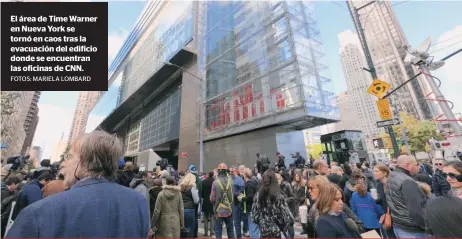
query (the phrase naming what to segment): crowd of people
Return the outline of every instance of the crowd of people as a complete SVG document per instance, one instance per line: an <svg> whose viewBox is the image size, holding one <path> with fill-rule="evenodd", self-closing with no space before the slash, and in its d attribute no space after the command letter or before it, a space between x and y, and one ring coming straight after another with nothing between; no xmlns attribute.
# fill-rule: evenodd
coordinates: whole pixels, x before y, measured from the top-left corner
<svg viewBox="0 0 462 239"><path fill-rule="evenodd" d="M145 173L136 165L121 159L123 148L118 137L97 130L80 138L72 146L56 177L45 167L27 179L12 176L2 181L2 236L9 238L92 238L96 237L107 238L188 238L209 237L222 238L225 233L228 238L295 238L295 224L300 224L303 229L302 234L309 238L362 238L361 234L368 232L383 238L423 238L427 237L462 238L462 228L457 225L462 219L462 161L445 162L441 159L434 159L435 170L428 163L418 162L413 156L402 155L391 165L348 162L341 165L321 159L305 161L299 154L294 155L295 163L286 167L285 157L278 152L274 164L266 157L258 154L256 166L218 164L216 168L207 173L199 173L195 165L189 165L187 172L178 172L161 166ZM200 222L204 224L204 234L198 234Z"/></svg>

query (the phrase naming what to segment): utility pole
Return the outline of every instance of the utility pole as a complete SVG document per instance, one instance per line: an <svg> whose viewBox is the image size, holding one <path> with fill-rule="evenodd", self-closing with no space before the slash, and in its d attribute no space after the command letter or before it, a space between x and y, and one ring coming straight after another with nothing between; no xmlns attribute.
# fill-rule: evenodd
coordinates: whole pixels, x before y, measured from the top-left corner
<svg viewBox="0 0 462 239"><path fill-rule="evenodd" d="M369 68L368 70L373 78L373 80L378 78L376 72L369 49L362 24L360 20L359 14L359 10L360 10L370 5L375 3L377 1L372 1L358 8L354 7L350 7L352 16L356 29L358 33L361 44L363 48L367 63ZM386 131L388 131L392 144L394 152L394 157L398 157L400 155L400 151L398 145L394 131L392 127L393 126L390 126L386 127Z"/></svg>

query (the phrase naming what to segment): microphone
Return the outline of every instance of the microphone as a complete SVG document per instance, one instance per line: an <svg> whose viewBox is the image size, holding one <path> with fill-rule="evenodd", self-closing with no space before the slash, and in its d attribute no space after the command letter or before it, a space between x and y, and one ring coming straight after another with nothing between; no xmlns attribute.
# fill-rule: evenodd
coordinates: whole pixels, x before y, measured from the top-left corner
<svg viewBox="0 0 462 239"><path fill-rule="evenodd" d="M354 231L352 232L356 232L360 233L358 231L358 227L354 221L353 219L349 218L348 217L345 221L345 223L349 230Z"/></svg>

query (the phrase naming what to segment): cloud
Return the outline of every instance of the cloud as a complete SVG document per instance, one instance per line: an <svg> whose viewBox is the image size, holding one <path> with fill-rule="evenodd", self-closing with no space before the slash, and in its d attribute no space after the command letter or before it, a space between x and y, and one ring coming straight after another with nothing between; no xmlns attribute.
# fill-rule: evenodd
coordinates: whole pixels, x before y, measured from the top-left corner
<svg viewBox="0 0 462 239"><path fill-rule="evenodd" d="M119 29L119 30L112 32L108 34L108 65L110 65L118 53L125 40L129 33L127 30L123 29Z"/></svg>
<svg viewBox="0 0 462 239"><path fill-rule="evenodd" d="M341 53L342 52L344 47L349 44L353 44L359 47L359 49L362 49L361 46L358 36L356 33L349 29L339 33L338 36L340 47L339 53Z"/></svg>
<svg viewBox="0 0 462 239"><path fill-rule="evenodd" d="M41 146L43 153L43 158L49 158L52 154L56 144L58 143L61 138L61 134L64 133L64 138L67 139L70 131L74 114L74 107L68 108L64 108L57 106L49 104L38 104L39 108L39 120L35 134L33 142L33 146Z"/></svg>
<svg viewBox="0 0 462 239"><path fill-rule="evenodd" d="M441 80L441 91L444 95L446 99L451 100L454 104L453 113L462 113L462 103L460 100L460 89L462 86L462 80L460 68L462 65L462 53L459 53L446 61L444 66L431 73ZM431 55L435 56L435 60L438 60L461 48L462 46L462 25L459 25L445 32L435 41L434 45L430 50Z"/></svg>

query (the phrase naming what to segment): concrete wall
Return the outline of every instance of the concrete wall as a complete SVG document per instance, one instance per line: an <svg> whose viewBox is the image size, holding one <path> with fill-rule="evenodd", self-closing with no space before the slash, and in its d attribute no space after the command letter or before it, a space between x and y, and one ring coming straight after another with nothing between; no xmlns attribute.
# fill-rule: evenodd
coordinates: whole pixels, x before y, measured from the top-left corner
<svg viewBox="0 0 462 239"><path fill-rule="evenodd" d="M299 152L302 157L306 159L307 159L307 157L305 147L304 135L303 131L292 131L290 132L280 133L276 134L277 148L280 153L285 156L286 167L290 167L288 166L292 163L294 163L294 159L292 158L290 154L295 154L295 152Z"/></svg>
<svg viewBox="0 0 462 239"><path fill-rule="evenodd" d="M180 123L179 137L178 156L179 154L178 163L178 168L181 170L186 170L190 164L195 164L199 170L199 129L198 117L199 109L198 100L200 89L200 80L183 71L182 76L181 108ZM195 58L190 64L183 66L187 71L197 75L196 71L197 67L196 63L198 58ZM188 157L185 159L181 158L181 152L186 152Z"/></svg>
<svg viewBox="0 0 462 239"><path fill-rule="evenodd" d="M290 153L300 152L306 159L306 154L304 151L304 146L303 133L300 131L290 131L290 130L278 127L272 127L229 137L223 138L217 140L205 142L204 147L205 160L204 165L205 170L208 171L214 168L219 164L223 162L230 166L234 164L243 164L249 167L253 167L256 162L256 154L259 153L265 154L273 162L277 161L275 155L278 151L285 155L288 163L290 160Z"/></svg>

